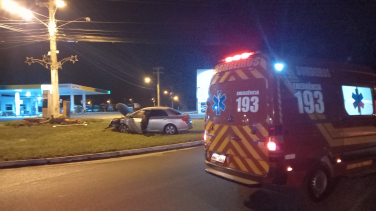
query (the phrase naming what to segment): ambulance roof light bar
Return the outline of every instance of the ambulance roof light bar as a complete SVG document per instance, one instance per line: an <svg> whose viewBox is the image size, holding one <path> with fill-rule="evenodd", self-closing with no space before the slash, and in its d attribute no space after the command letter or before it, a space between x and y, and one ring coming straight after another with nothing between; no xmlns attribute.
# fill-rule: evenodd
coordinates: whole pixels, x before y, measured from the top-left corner
<svg viewBox="0 0 376 211"><path fill-rule="evenodd" d="M250 57L250 56L255 54L255 52L248 52L250 53L245 53L237 55L230 57L225 58L224 61L227 63L234 61L237 61L241 59L246 59Z"/></svg>

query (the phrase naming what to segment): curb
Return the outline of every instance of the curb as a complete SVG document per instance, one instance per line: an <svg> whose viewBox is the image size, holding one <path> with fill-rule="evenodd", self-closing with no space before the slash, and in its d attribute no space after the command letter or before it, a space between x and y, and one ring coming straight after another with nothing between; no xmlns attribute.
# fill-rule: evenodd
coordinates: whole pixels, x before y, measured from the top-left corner
<svg viewBox="0 0 376 211"><path fill-rule="evenodd" d="M67 163L72 162L85 161L101 159L121 157L128 156L143 154L157 152L172 150L180 149L198 146L204 145L205 141L195 141L191 142L170 145L160 146L147 148L128 150L112 152L91 154L74 156L62 157L53 158L37 159L13 161L0 162L0 169L9 168L19 167L32 166L52 164Z"/></svg>

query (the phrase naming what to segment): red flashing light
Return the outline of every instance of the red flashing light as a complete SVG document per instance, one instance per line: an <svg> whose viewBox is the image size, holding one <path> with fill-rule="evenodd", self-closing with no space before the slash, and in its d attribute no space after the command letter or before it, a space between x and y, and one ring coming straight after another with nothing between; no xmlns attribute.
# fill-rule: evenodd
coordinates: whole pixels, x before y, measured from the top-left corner
<svg viewBox="0 0 376 211"><path fill-rule="evenodd" d="M233 57L227 57L225 60L226 63L231 62L233 61Z"/></svg>
<svg viewBox="0 0 376 211"><path fill-rule="evenodd" d="M276 151L277 146L275 142L269 141L267 144L267 149L268 147L269 151Z"/></svg>
<svg viewBox="0 0 376 211"><path fill-rule="evenodd" d="M249 52L251 53L244 53L239 55L231 56L233 57L228 57L225 59L223 60L227 63L234 61L237 61L241 59L246 59L250 57L252 55L254 55L254 52Z"/></svg>

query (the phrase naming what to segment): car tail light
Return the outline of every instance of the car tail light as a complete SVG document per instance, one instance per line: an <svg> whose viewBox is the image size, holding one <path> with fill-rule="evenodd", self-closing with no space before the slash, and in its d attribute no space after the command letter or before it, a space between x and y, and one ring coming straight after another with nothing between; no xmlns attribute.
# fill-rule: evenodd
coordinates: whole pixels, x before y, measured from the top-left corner
<svg viewBox="0 0 376 211"><path fill-rule="evenodd" d="M187 124L189 123L189 118L186 116L181 119Z"/></svg>

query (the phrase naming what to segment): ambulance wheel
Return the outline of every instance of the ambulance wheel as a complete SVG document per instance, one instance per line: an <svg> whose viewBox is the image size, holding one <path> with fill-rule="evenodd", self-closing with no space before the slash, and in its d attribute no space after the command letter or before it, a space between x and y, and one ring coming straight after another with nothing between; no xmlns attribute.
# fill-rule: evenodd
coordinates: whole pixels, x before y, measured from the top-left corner
<svg viewBox="0 0 376 211"><path fill-rule="evenodd" d="M317 165L308 173L306 183L306 192L311 200L315 202L318 202L322 200L328 195L331 182L331 180L330 175L325 167L321 165Z"/></svg>
<svg viewBox="0 0 376 211"><path fill-rule="evenodd" d="M164 133L168 135L173 135L177 133L178 132L176 126L172 124L167 124L169 125L166 125L164 129Z"/></svg>
<svg viewBox="0 0 376 211"><path fill-rule="evenodd" d="M119 132L124 133L128 133L129 131L129 129L127 125L123 124L122 123L119 127Z"/></svg>

